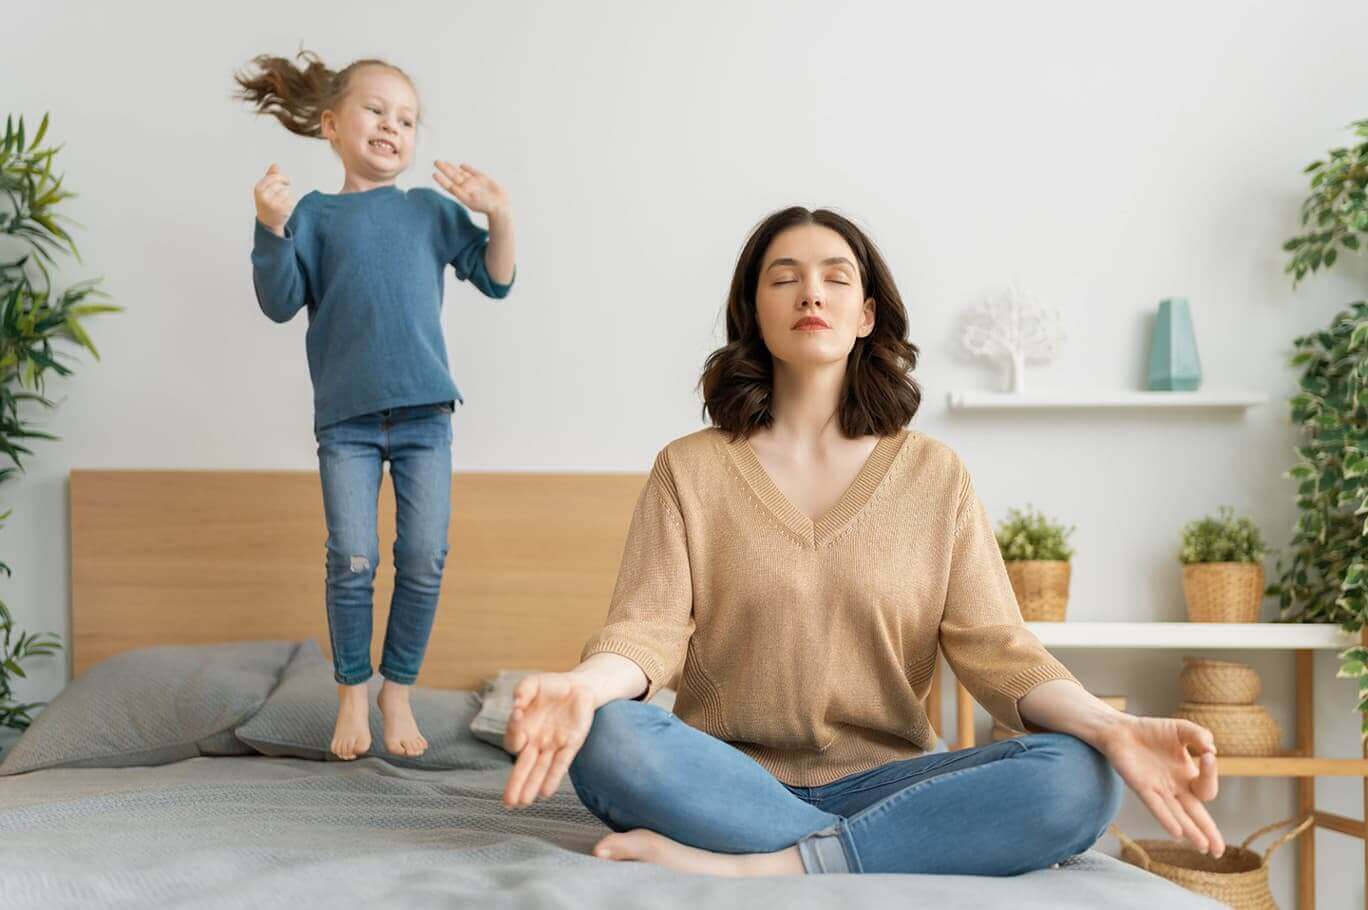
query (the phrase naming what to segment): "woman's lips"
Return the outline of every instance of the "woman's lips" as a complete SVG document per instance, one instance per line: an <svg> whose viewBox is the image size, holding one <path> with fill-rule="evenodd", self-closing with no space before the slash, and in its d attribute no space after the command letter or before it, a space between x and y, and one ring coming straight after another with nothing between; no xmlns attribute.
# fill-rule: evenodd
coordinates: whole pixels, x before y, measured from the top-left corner
<svg viewBox="0 0 1368 910"><path fill-rule="evenodd" d="M792 327L795 331L816 331L830 329L830 325L820 318L814 317L806 317L796 322Z"/></svg>

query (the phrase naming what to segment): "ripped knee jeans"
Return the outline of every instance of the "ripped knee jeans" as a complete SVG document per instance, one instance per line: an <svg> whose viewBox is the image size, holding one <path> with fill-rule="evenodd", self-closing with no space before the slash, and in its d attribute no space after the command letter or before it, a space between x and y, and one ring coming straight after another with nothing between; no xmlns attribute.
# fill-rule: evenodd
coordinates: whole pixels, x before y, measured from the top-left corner
<svg viewBox="0 0 1368 910"><path fill-rule="evenodd" d="M393 553L395 580L379 670L388 681L411 685L417 678L434 619L447 552L450 511L452 408L449 402L383 410L319 428L316 432L326 523L326 603L335 677L339 684L356 685L372 677L371 650L374 581L380 557L376 526L379 490L384 463L388 462L395 495L397 536Z"/></svg>

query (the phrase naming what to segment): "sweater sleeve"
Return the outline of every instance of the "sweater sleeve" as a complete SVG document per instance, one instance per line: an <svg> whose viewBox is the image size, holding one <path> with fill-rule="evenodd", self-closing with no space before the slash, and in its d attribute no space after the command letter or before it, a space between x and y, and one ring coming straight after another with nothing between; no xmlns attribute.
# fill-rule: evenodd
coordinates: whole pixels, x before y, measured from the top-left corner
<svg viewBox="0 0 1368 910"><path fill-rule="evenodd" d="M255 224L253 249L251 255L254 288L260 308L267 317L278 323L288 322L308 301L307 281L298 259L296 244L297 219L299 210L297 205L295 213L285 227L285 237L279 237L255 218Z"/></svg>
<svg viewBox="0 0 1368 910"><path fill-rule="evenodd" d="M672 679L683 660L694 629L691 574L684 526L665 452L661 452L638 499L629 529L624 553L605 625L584 645L581 660L602 652L615 653L636 662L648 678L648 687L640 700L649 700Z"/></svg>
<svg viewBox="0 0 1368 910"><path fill-rule="evenodd" d="M498 299L506 297L516 277L516 269L512 280L505 284L498 283L489 275L485 261L485 252L489 242L489 232L475 224L464 207L450 198L433 193L439 200L441 232L445 259L451 264L459 280L468 281L488 297Z"/></svg>
<svg viewBox="0 0 1368 910"><path fill-rule="evenodd" d="M994 718L1016 730L1026 730L1017 702L1038 684L1057 679L1078 682L1066 667L1052 656L1023 622L989 516L965 474L957 512L946 601L939 629L940 644L957 679Z"/></svg>

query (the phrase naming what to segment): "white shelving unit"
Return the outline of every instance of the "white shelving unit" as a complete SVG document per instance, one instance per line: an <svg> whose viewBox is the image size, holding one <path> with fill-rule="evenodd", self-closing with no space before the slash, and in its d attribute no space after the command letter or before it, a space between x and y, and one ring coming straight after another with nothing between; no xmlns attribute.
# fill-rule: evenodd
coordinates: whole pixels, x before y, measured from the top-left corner
<svg viewBox="0 0 1368 910"><path fill-rule="evenodd" d="M1357 639L1334 624L1146 622L1031 622L1025 623L1047 648L1107 649L1112 648L1138 649L1335 650L1342 650L1357 644Z"/></svg>
<svg viewBox="0 0 1368 910"><path fill-rule="evenodd" d="M1105 391L1093 392L1073 390L1039 391L1016 394L972 390L948 393L948 402L951 410L1051 410L1086 409L1210 409L1241 410L1267 403L1268 396L1262 392L1236 389L1216 389L1190 392L1138 391Z"/></svg>

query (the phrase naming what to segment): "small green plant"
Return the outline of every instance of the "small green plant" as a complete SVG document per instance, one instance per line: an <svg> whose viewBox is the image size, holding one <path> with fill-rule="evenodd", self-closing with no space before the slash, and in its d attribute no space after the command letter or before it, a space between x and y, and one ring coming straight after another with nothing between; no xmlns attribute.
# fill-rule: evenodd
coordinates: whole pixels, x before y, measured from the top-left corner
<svg viewBox="0 0 1368 910"><path fill-rule="evenodd" d="M1301 428L1301 444L1295 449L1299 460L1285 475L1297 482L1296 503L1299 509L1286 565L1279 559L1278 580L1265 593L1279 597L1281 621L1335 623L1357 635L1368 621L1368 302L1358 301L1336 315L1328 328L1295 339L1291 366L1303 368L1298 393L1290 399L1292 422ZM1314 162L1304 170L1311 175L1311 193L1302 206L1303 233L1283 245L1292 256L1286 267L1295 284L1309 272L1335 265L1338 248L1354 251L1361 249L1360 235L1368 231L1368 141L1349 148L1332 149L1327 159ZM1368 648L1355 646L1342 651L1338 677L1357 680L1362 739L1368 743ZM1357 136L1368 139L1368 119L1352 124Z"/></svg>
<svg viewBox="0 0 1368 910"><path fill-rule="evenodd" d="M1075 529L1051 520L1028 504L1025 510L1011 509L997 531L997 539L1004 561L1028 560L1070 560L1074 551L1067 545L1067 539Z"/></svg>
<svg viewBox="0 0 1368 910"><path fill-rule="evenodd" d="M1258 527L1247 517L1236 518L1233 509L1227 506L1221 508L1217 517L1208 516L1185 525L1182 532L1182 542L1179 558L1183 564L1230 562L1259 563L1269 552Z"/></svg>

